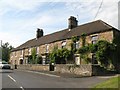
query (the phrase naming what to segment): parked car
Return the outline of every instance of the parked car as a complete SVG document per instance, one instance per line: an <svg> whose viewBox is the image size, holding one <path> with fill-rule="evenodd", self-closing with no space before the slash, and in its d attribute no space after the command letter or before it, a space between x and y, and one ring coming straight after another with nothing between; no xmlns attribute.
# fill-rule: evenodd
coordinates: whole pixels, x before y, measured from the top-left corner
<svg viewBox="0 0 120 90"><path fill-rule="evenodd" d="M11 65L4 61L0 61L0 69L11 69Z"/></svg>

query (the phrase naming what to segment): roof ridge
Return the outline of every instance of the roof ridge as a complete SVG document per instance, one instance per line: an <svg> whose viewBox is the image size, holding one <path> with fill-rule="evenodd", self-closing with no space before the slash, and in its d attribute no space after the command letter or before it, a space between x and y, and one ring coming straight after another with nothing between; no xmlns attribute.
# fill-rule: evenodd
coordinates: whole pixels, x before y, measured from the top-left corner
<svg viewBox="0 0 120 90"><path fill-rule="evenodd" d="M81 35L82 32L85 33L89 34L98 32L113 29L111 28L115 29L115 28L105 22L101 20L98 20L90 22L80 25L78 25L78 26L74 28L73 28L70 32L68 28L58 31L56 31L56 32L45 35L36 40L36 38L31 39L22 44L14 49L15 50L16 50L28 47L29 46L41 45L47 43L53 42L57 40L60 40L69 38L74 35L79 35L77 36Z"/></svg>
<svg viewBox="0 0 120 90"><path fill-rule="evenodd" d="M102 20L98 20L105 25L110 28L114 28L114 27L107 23Z"/></svg>

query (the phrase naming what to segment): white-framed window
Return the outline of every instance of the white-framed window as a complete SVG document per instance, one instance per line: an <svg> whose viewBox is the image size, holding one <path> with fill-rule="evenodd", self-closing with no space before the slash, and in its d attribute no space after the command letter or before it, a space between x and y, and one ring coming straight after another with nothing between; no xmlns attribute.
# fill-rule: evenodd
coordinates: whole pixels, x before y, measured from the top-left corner
<svg viewBox="0 0 120 90"><path fill-rule="evenodd" d="M31 48L28 49L28 54L31 55Z"/></svg>
<svg viewBox="0 0 120 90"><path fill-rule="evenodd" d="M39 54L39 47L40 46L36 47L36 54Z"/></svg>
<svg viewBox="0 0 120 90"><path fill-rule="evenodd" d="M23 55L23 50L21 50L20 53L20 55Z"/></svg>
<svg viewBox="0 0 120 90"><path fill-rule="evenodd" d="M46 44L46 53L49 53L49 44Z"/></svg>
<svg viewBox="0 0 120 90"><path fill-rule="evenodd" d="M78 48L79 50L80 46L79 41L77 41L75 45L77 50Z"/></svg>
<svg viewBox="0 0 120 90"><path fill-rule="evenodd" d="M61 42L62 45L62 49L63 48L65 47L67 43L65 39L63 42L62 40L62 44Z"/></svg>
<svg viewBox="0 0 120 90"><path fill-rule="evenodd" d="M92 39L92 44L93 44L97 43L98 39L98 35L94 35L93 37L92 35L91 41Z"/></svg>

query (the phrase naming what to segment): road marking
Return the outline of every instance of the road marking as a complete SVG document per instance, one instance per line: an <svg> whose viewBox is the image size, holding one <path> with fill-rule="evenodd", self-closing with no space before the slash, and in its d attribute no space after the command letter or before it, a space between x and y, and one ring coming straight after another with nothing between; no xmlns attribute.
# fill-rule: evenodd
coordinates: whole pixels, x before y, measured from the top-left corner
<svg viewBox="0 0 120 90"><path fill-rule="evenodd" d="M16 81L12 76L8 75L8 77L16 83L18 83ZM25 89L21 86L19 87L23 90Z"/></svg>
<svg viewBox="0 0 120 90"><path fill-rule="evenodd" d="M44 75L55 77L61 77L56 75L50 74L48 74L39 72L31 71L26 71L28 72L35 73L39 74Z"/></svg>
<svg viewBox="0 0 120 90"><path fill-rule="evenodd" d="M17 81L9 75L8 76L9 78L15 82Z"/></svg>
<svg viewBox="0 0 120 90"><path fill-rule="evenodd" d="M19 87L23 90L25 89L21 86Z"/></svg>

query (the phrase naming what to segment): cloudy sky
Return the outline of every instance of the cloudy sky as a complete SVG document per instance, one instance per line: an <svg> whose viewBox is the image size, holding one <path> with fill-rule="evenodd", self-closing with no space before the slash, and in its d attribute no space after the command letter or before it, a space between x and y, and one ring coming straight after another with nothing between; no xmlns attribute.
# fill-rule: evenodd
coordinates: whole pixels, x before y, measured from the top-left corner
<svg viewBox="0 0 120 90"><path fill-rule="evenodd" d="M74 16L77 17L79 25L89 22L91 22L100 19L117 28L118 26L118 1L120 0L103 0L103 2L99 11L98 10L99 7L102 1L102 0L96 1L98 0L67 0L67 3L66 0L0 0L0 40L2 40L4 42L9 42L12 46L16 47L30 39L35 38L37 28L40 28L44 30L44 35L52 33L67 28L68 24L68 19L70 16ZM97 12L98 12L96 19L95 17Z"/></svg>

